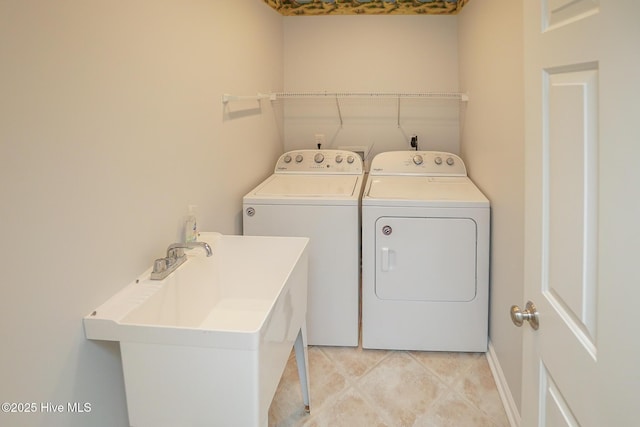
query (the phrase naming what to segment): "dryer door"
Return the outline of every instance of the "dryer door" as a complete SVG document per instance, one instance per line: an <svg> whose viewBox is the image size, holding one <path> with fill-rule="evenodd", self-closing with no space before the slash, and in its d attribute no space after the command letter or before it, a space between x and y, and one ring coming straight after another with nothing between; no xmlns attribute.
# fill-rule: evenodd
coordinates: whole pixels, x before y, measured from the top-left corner
<svg viewBox="0 0 640 427"><path fill-rule="evenodd" d="M375 291L378 298L389 300L424 301L472 301L476 295L477 235L477 224L472 218L441 218L379 217L376 222L375 246L376 250Z"/></svg>

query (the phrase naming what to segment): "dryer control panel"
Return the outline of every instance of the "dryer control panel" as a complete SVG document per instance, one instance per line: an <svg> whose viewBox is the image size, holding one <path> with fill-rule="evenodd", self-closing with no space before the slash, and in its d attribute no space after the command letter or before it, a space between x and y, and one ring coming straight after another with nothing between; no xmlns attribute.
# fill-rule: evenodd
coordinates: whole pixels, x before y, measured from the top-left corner
<svg viewBox="0 0 640 427"><path fill-rule="evenodd" d="M321 173L334 174L348 174L359 175L363 173L363 165L362 160L359 155L353 152L344 150L296 150L285 153L277 160L274 173L310 173L317 174Z"/></svg>
<svg viewBox="0 0 640 427"><path fill-rule="evenodd" d="M466 168L461 158L453 153L433 151L392 151L380 153L375 156L371 164L370 175L414 175L437 176L467 176Z"/></svg>

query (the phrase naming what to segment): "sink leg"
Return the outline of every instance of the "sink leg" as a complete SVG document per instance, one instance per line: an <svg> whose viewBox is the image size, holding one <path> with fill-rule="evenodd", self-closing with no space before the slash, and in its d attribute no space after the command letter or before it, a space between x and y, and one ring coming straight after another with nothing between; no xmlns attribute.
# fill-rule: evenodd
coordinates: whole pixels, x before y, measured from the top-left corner
<svg viewBox="0 0 640 427"><path fill-rule="evenodd" d="M310 413L310 393L309 382L308 359L308 354L306 340L306 322L301 328L294 344L298 372L301 384L304 406L305 404L305 412Z"/></svg>

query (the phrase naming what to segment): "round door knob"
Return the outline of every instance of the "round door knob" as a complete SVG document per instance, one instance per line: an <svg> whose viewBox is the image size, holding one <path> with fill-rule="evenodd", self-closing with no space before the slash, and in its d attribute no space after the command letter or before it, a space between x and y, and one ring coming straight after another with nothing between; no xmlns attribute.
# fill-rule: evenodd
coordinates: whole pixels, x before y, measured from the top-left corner
<svg viewBox="0 0 640 427"><path fill-rule="evenodd" d="M414 164L419 165L421 165L423 162L423 157L420 155L415 155L413 158L413 160Z"/></svg>
<svg viewBox="0 0 640 427"><path fill-rule="evenodd" d="M343 161L343 157L341 155L337 155L335 159L336 163L338 163L338 164L342 162Z"/></svg>
<svg viewBox="0 0 640 427"><path fill-rule="evenodd" d="M324 155L320 153L317 153L314 157L314 161L317 163L322 163L324 159Z"/></svg>
<svg viewBox="0 0 640 427"><path fill-rule="evenodd" d="M299 154L299 155L296 156L295 160L298 164L299 163L303 161L303 156Z"/></svg>
<svg viewBox="0 0 640 427"><path fill-rule="evenodd" d="M536 331L539 327L539 318L537 310L533 302L528 301L525 307L525 310L520 309L517 305L512 305L510 312L511 320L517 327L521 327L525 321L528 321L531 327Z"/></svg>
<svg viewBox="0 0 640 427"><path fill-rule="evenodd" d="M285 163L290 163L292 159L290 155L285 155L284 159L283 159Z"/></svg>

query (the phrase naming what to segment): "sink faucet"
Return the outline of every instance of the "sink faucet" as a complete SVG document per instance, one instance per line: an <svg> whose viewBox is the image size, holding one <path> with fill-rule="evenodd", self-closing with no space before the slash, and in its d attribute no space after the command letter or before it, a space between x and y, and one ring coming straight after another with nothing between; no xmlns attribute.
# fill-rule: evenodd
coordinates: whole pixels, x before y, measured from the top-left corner
<svg viewBox="0 0 640 427"><path fill-rule="evenodd" d="M205 248L208 257L212 256L212 250L209 244L205 242L188 242L186 243L174 243L168 246L167 250L167 254L165 258L156 259L150 277L151 280L161 280L167 277L172 272L185 262L187 258L182 249L188 249L200 247Z"/></svg>
<svg viewBox="0 0 640 427"><path fill-rule="evenodd" d="M205 242L188 242L186 243L174 243L168 246L167 251L167 258L174 258L181 255L177 251L177 249L190 249L200 247L204 248L208 257L212 256L212 250L209 244Z"/></svg>

